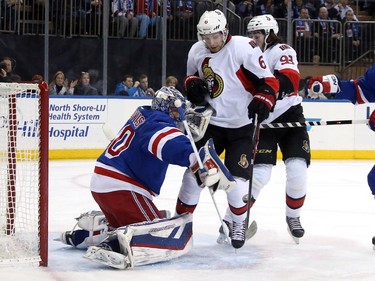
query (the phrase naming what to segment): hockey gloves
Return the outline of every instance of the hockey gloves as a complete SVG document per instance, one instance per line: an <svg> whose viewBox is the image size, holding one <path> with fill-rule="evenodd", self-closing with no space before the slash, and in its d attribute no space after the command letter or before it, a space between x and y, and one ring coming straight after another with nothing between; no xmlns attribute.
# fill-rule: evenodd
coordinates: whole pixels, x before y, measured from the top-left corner
<svg viewBox="0 0 375 281"><path fill-rule="evenodd" d="M370 116L368 123L368 127L369 126L371 130L375 131L375 109Z"/></svg>
<svg viewBox="0 0 375 281"><path fill-rule="evenodd" d="M214 147L213 141L211 138L203 147L199 149L199 156L203 164L204 168L203 170L199 169L199 165L200 164L196 163L190 168L196 177L199 185L203 187L207 186L209 188L214 192L218 189L226 190L226 192L230 192L236 184L235 180L221 160L217 154Z"/></svg>
<svg viewBox="0 0 375 281"><path fill-rule="evenodd" d="M272 111L276 101L276 99L275 95L267 93L258 93L254 95L254 96L248 107L248 114L250 119L254 118L256 112L258 115L258 122L260 123L269 117L270 110L271 111Z"/></svg>
<svg viewBox="0 0 375 281"><path fill-rule="evenodd" d="M209 93L207 83L199 77L191 75L184 78L184 87L186 91L187 95L187 99L191 102L196 105L201 105L205 103L205 96L210 94Z"/></svg>
<svg viewBox="0 0 375 281"><path fill-rule="evenodd" d="M339 90L339 81L338 79L335 75L331 74L330 75L318 76L311 77L311 79L309 80L307 88L308 92L308 96L313 99L318 98L319 94L330 94L330 93L334 94L338 92Z"/></svg>
<svg viewBox="0 0 375 281"><path fill-rule="evenodd" d="M213 113L213 109L207 104L206 106L201 106L189 107L185 112L187 122L191 133L194 140L194 142L198 142L201 138L202 139L206 131L211 117Z"/></svg>

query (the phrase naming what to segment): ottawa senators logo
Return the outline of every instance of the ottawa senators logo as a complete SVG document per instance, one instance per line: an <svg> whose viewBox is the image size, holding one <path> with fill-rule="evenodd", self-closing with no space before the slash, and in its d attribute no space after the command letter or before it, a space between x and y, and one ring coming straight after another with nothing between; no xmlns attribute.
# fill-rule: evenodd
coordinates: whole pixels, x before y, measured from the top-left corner
<svg viewBox="0 0 375 281"><path fill-rule="evenodd" d="M302 149L306 151L308 153L310 153L310 149L309 144L307 140L304 140L303 143Z"/></svg>
<svg viewBox="0 0 375 281"><path fill-rule="evenodd" d="M221 95L222 94L224 85L223 80L220 75L216 74L209 65L209 60L212 58L205 58L202 63L202 70L204 78L204 79L207 83L211 98L215 98Z"/></svg>
<svg viewBox="0 0 375 281"><path fill-rule="evenodd" d="M248 162L246 154L242 154L240 158L240 162L239 160L238 165L242 167L243 168L247 168L249 166L249 162Z"/></svg>

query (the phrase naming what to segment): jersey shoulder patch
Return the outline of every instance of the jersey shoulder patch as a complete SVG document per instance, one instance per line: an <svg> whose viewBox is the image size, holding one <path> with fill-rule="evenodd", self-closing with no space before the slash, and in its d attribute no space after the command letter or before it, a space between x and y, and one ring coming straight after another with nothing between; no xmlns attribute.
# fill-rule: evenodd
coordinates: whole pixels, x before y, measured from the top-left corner
<svg viewBox="0 0 375 281"><path fill-rule="evenodd" d="M289 49L291 49L291 47L289 45L285 44L280 44L279 47L282 51Z"/></svg>

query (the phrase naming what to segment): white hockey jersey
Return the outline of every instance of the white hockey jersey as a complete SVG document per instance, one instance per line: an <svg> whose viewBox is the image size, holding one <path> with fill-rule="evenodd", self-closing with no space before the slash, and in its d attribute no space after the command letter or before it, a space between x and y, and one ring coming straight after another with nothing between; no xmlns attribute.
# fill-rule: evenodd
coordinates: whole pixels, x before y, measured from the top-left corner
<svg viewBox="0 0 375 281"><path fill-rule="evenodd" d="M263 57L264 56L261 50L252 39L246 37L229 35L226 43L220 51L216 53L211 53L206 47L204 41L199 41L193 45L189 52L187 64L187 75L196 75L207 82L210 94L205 100L214 108L214 112L209 123L217 126L229 128L236 128L241 127L250 123L248 116L248 106L254 94L266 92L275 94L278 90L278 82L272 73Z"/></svg>
<svg viewBox="0 0 375 281"><path fill-rule="evenodd" d="M282 84L280 87L279 97L276 103L274 110L270 114L269 118L268 118L261 123L269 123L271 122L284 113L291 107L299 104L302 102L302 98L298 94L299 81L300 79L298 66L298 62L295 50L293 48L286 44L279 43L272 46L265 50L264 53L265 58L267 61L270 69L272 73L278 72L288 77L291 82L292 82L294 90L288 93L282 93Z"/></svg>

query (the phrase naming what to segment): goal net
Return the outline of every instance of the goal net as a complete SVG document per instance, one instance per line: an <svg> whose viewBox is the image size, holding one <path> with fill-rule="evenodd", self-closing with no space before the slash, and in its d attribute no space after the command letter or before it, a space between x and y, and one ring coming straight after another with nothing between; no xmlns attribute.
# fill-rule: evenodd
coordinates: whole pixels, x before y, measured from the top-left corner
<svg viewBox="0 0 375 281"><path fill-rule="evenodd" d="M47 84L44 82L40 84L28 83L0 83L0 265L29 264L47 266L48 252L48 138L48 93Z"/></svg>

